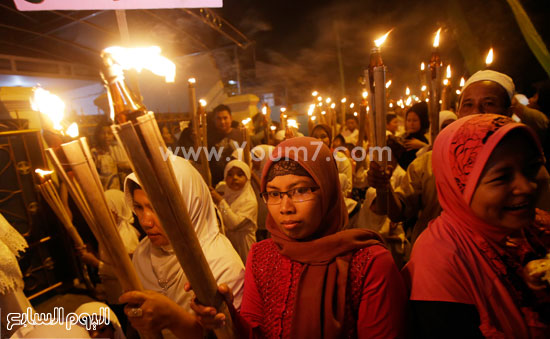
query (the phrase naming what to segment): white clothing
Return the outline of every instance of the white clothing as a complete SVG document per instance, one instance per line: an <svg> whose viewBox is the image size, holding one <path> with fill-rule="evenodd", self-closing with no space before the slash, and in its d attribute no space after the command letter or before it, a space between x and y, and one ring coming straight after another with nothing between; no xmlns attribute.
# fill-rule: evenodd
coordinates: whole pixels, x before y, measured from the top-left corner
<svg viewBox="0 0 550 339"><path fill-rule="evenodd" d="M76 309L74 313L80 316L84 313L86 313L90 315L94 314L98 315L103 314L100 312L101 308L110 307L104 303L98 302L89 302L81 305ZM123 331L120 323L115 313L109 308L109 318L110 325L112 325L114 329L114 339L127 339Z"/></svg>
<svg viewBox="0 0 550 339"><path fill-rule="evenodd" d="M341 133L341 134L344 138L346 143L350 143L356 145L358 141L359 134L359 130L355 128L353 132L350 131L346 128L344 128Z"/></svg>
<svg viewBox="0 0 550 339"><path fill-rule="evenodd" d="M228 187L225 181L220 182L216 188L225 198L218 204L224 222L226 235L245 264L247 255L252 245L256 242L256 238L258 207L256 196L250 182L250 170L247 164L239 160L233 160L226 165L224 172L224 178L227 177L227 173L234 167L240 168L244 173L248 181L241 190L235 191Z"/></svg>
<svg viewBox="0 0 550 339"><path fill-rule="evenodd" d="M244 283L244 266L240 258L227 238L220 233L215 207L211 197L210 192L202 177L189 161L180 157L170 157L179 188L185 202L192 223L207 261L218 284L227 283L235 296L234 305L236 309L240 309ZM134 253L132 260L144 288L164 294L173 300L186 310L191 312L190 303L193 293L184 291L183 286L188 280L179 263L175 254L171 248L160 248L153 246L150 240L146 237L140 243ZM133 181L139 185L136 175L132 173L125 179L125 196L127 204L133 208L133 197L129 188L129 182Z"/></svg>

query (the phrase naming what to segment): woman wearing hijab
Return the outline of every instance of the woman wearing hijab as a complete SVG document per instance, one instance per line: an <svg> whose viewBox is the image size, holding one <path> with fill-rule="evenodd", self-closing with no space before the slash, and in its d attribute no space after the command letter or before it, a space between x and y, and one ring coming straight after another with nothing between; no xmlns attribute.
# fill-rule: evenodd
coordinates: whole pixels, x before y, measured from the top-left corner
<svg viewBox="0 0 550 339"><path fill-rule="evenodd" d="M190 310L189 306L193 294L185 291L184 286L188 281L166 236L147 196L140 186L137 176L133 173L126 178L125 185L125 196L127 204L132 207L147 235L140 243L134 253L132 260L137 274L145 289L160 293L176 303L185 310ZM216 281L230 285L236 291L235 298L235 308L240 309L243 288L244 272L243 263L227 238L220 233L218 218L209 190L198 171L185 159L172 156L171 160L179 187L204 254ZM120 300L124 302L128 302L123 295ZM140 297L145 294L136 292Z"/></svg>
<svg viewBox="0 0 550 339"><path fill-rule="evenodd" d="M391 256L376 233L362 229L341 230L349 221L338 180L338 171L329 149L312 138L301 137L286 140L277 147L263 172L262 189L269 211L266 225L273 238L254 244L248 256L245 274L245 290L240 312L232 314L239 338L254 337L281 338L311 338L368 337L391 338L402 337L404 333L406 300L405 287ZM172 317L167 326L178 327L177 333L198 337L202 334L201 327L211 328L223 325L224 315L216 313L215 309L192 303L196 316L187 313ZM151 297L148 302L163 305L163 309L172 307L158 297ZM230 289L220 285L220 291L230 300ZM155 323L156 319L142 319L142 326Z"/></svg>
<svg viewBox="0 0 550 339"><path fill-rule="evenodd" d="M541 279L543 271L532 270L549 251L549 224L535 218L543 212L535 209L539 185L536 176L544 162L539 142L531 129L504 116L492 114L474 115L457 120L439 133L434 146L432 160L439 200L443 211L417 239L409 262L402 271L408 283L419 336L425 338L440 337L549 338L548 323L549 288Z"/></svg>
<svg viewBox="0 0 550 339"><path fill-rule="evenodd" d="M243 261L246 262L247 255L252 245L256 242L256 238L258 206L254 192L250 182L251 174L250 169L247 164L239 160L232 160L226 166L224 172L224 180L217 185L216 190L211 190L212 198L217 205L222 215L225 228L225 234Z"/></svg>
<svg viewBox="0 0 550 339"><path fill-rule="evenodd" d="M414 105L406 112L405 121L406 132L403 137L404 141L403 142L407 150L400 158L400 165L405 171L409 165L416 157L416 152L430 143L425 135L428 131L429 127L428 108L426 102L421 102Z"/></svg>

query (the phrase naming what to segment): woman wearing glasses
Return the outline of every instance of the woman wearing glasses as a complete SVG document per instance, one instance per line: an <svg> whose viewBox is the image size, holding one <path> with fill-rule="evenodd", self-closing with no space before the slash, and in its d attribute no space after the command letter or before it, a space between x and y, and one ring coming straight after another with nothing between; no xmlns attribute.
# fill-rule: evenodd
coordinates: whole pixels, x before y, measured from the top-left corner
<svg viewBox="0 0 550 339"><path fill-rule="evenodd" d="M383 245L378 235L365 229L355 229L340 231L349 220L339 185L337 166L329 149L314 138L300 137L284 141L274 151L272 157L265 166L262 178L262 189L269 213L265 225L273 237L255 244L249 253L245 271L245 286L240 313L232 313L238 332L237 337L298 338L309 337L313 338L366 337L393 338L402 337L404 333L406 296L404 284L389 252ZM224 325L224 314L216 314L216 309L192 303L192 307L198 315L174 320L179 323L179 331L189 337L191 328L213 328ZM231 301L231 291L222 284L219 291Z"/></svg>

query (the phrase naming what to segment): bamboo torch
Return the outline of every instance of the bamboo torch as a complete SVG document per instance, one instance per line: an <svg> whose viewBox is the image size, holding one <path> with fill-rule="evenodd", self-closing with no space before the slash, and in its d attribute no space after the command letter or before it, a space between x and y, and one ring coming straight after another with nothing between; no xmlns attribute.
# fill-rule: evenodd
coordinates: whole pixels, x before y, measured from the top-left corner
<svg viewBox="0 0 550 339"><path fill-rule="evenodd" d="M135 113L135 120L124 122L118 117L126 115L124 110L114 112L115 120L120 124L112 126L115 136L127 152L131 164L158 217L163 228L169 239L180 264L193 288L198 299L202 304L215 307L219 312L223 312L226 316L226 325L215 331L218 338L234 338L232 319L223 298L217 290L217 284L207 262L197 237L172 167L171 161L166 161L163 157L167 150L155 119L152 113L147 113L143 109ZM115 79L120 79L120 86L112 86L110 78L104 78L109 91L119 91L120 87L126 87L123 79L123 75L119 73ZM103 53L104 64L110 69L116 56Z"/></svg>
<svg viewBox="0 0 550 339"><path fill-rule="evenodd" d="M441 75L442 62L438 51L440 37L441 27L437 32L434 40L432 53L429 66L430 67L429 96L429 105L428 105L430 117L430 125L431 143L433 143L439 131L439 117L441 93L442 73Z"/></svg>
<svg viewBox="0 0 550 339"><path fill-rule="evenodd" d="M271 132L270 134L271 118L271 111L268 104L265 102L262 106L262 113L264 120L264 125L265 123L264 130L266 144L270 145L270 138Z"/></svg>
<svg viewBox="0 0 550 339"><path fill-rule="evenodd" d="M386 97L386 75L387 69L383 62L380 50L381 45L382 45L391 31L391 30L375 42L376 47L371 50L369 67L367 68L365 78L367 82L367 89L370 93L370 113L368 116L369 131L373 134L368 140L374 143L369 145L369 147L377 146L378 150L378 156L373 160L378 163L384 172L387 166L387 156L385 156L383 150L386 146L386 112L387 108ZM382 193L386 193L385 200L387 200L387 189ZM379 195L378 199L385 199Z"/></svg>
<svg viewBox="0 0 550 339"><path fill-rule="evenodd" d="M443 81L443 88L441 96L441 102L442 100L441 106L441 110L447 110L449 109L451 105L450 101L451 81L451 66L447 64L446 73L446 77Z"/></svg>
<svg viewBox="0 0 550 339"><path fill-rule="evenodd" d="M34 170L41 178L41 184L37 185L38 188L41 194L65 228L67 232L73 241L76 249L78 250L86 248L86 247L80 235L72 223L71 218L57 191L52 181L49 177L54 171L47 171L39 169Z"/></svg>
<svg viewBox="0 0 550 339"><path fill-rule="evenodd" d="M207 130L207 124L206 101L203 99L199 99L199 116L201 136L200 139L200 146L202 149L200 150L199 157L201 164L201 174L203 178L209 187L212 186L212 178L211 173L206 155L206 151L208 147Z"/></svg>
<svg viewBox="0 0 550 339"><path fill-rule="evenodd" d="M199 140L201 136L200 133L199 119L197 109L196 92L195 88L196 78L189 78L188 81L189 103L190 107L189 107L191 115L191 119L193 128L194 138L194 149L198 151L200 143Z"/></svg>

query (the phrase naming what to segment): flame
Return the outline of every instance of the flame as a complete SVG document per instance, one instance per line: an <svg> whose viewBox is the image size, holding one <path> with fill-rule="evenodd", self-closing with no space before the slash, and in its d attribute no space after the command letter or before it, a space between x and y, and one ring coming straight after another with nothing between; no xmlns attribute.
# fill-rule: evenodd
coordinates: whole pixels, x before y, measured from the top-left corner
<svg viewBox="0 0 550 339"><path fill-rule="evenodd" d="M262 114L265 115L267 114L267 108L268 107L264 106L262 108Z"/></svg>
<svg viewBox="0 0 550 339"><path fill-rule="evenodd" d="M273 125L269 128L273 131L277 130L276 129L276 126L273 126Z"/></svg>
<svg viewBox="0 0 550 339"><path fill-rule="evenodd" d="M341 101L341 103L346 103L347 101L347 99L346 98L342 98Z"/></svg>
<svg viewBox="0 0 550 339"><path fill-rule="evenodd" d="M393 108L393 103L389 103L389 107L392 108Z"/></svg>
<svg viewBox="0 0 550 339"><path fill-rule="evenodd" d="M284 114L283 117L285 119L288 117L287 114Z"/></svg>
<svg viewBox="0 0 550 339"><path fill-rule="evenodd" d="M286 107L281 107L280 110L280 112L284 113L284 111L285 113L287 109L286 108Z"/></svg>
<svg viewBox="0 0 550 339"><path fill-rule="evenodd" d="M292 127L297 129L298 127L297 121L294 119L289 119L287 122L287 126Z"/></svg>
<svg viewBox="0 0 550 339"><path fill-rule="evenodd" d="M322 115L326 115L326 111L322 111L321 113Z"/></svg>
<svg viewBox="0 0 550 339"><path fill-rule="evenodd" d="M368 105L366 108L367 113L368 112L370 111L370 107Z"/></svg>
<svg viewBox="0 0 550 339"><path fill-rule="evenodd" d="M316 120L316 116L311 116L311 120L314 121Z"/></svg>
<svg viewBox="0 0 550 339"><path fill-rule="evenodd" d="M406 89L406 93L405 93L408 97L410 94L410 89L407 85Z"/></svg>
<svg viewBox="0 0 550 339"><path fill-rule="evenodd" d="M393 29L392 27L385 35L384 35L380 38L374 41L376 46L377 47L381 47L381 46L385 41L386 39Z"/></svg>
<svg viewBox="0 0 550 339"><path fill-rule="evenodd" d="M425 64L426 63L422 62L420 67L421 71L424 71L425 69Z"/></svg>
<svg viewBox="0 0 550 339"><path fill-rule="evenodd" d="M318 101L322 101L322 97L320 96L318 96L317 99Z"/></svg>
<svg viewBox="0 0 550 339"><path fill-rule="evenodd" d="M354 112L353 115L356 116L359 114L356 112Z"/></svg>
<svg viewBox="0 0 550 339"><path fill-rule="evenodd" d="M310 104L308 111L308 115L311 116L313 115L315 109L315 105L313 103L311 106Z"/></svg>
<svg viewBox="0 0 550 339"><path fill-rule="evenodd" d="M460 83L460 87L463 87L465 83L465 81L464 77L461 77Z"/></svg>
<svg viewBox="0 0 550 339"><path fill-rule="evenodd" d="M412 102L412 98L409 96L406 101L406 103L405 101L406 106L410 106L411 102Z"/></svg>
<svg viewBox="0 0 550 339"><path fill-rule="evenodd" d="M434 47L436 48L439 47L440 36L441 28L439 28L434 39L433 46Z"/></svg>
<svg viewBox="0 0 550 339"><path fill-rule="evenodd" d="M392 83L392 80L389 80L385 85L386 89L390 87Z"/></svg>
<svg viewBox="0 0 550 339"><path fill-rule="evenodd" d="M461 92L458 88L456 91L457 96L458 95L462 94L461 93Z"/></svg>
<svg viewBox="0 0 550 339"><path fill-rule="evenodd" d="M451 78L451 67L449 64L446 69L446 78Z"/></svg>
<svg viewBox="0 0 550 339"><path fill-rule="evenodd" d="M421 87L421 91L426 91L427 87L428 86L424 85Z"/></svg>
<svg viewBox="0 0 550 339"><path fill-rule="evenodd" d="M249 118L247 118L241 121L244 126L245 126L252 120Z"/></svg>
<svg viewBox="0 0 550 339"><path fill-rule="evenodd" d="M446 87L449 83L449 79L444 79L443 82L443 83Z"/></svg>
<svg viewBox="0 0 550 339"><path fill-rule="evenodd" d="M165 77L165 82L174 82L175 79L176 67L174 63L165 57L160 55L161 53L161 48L157 46L130 48L126 48L118 46L112 46L103 50L103 52L109 54L113 61L119 65L125 70L134 69L139 72L143 69L147 69L157 75Z"/></svg>
<svg viewBox="0 0 550 339"><path fill-rule="evenodd" d="M491 48L488 53L485 61L486 65L489 66L493 61L493 48Z"/></svg>
<svg viewBox="0 0 550 339"><path fill-rule="evenodd" d="M31 106L33 110L38 111L43 114L47 116L51 121L55 130L62 131L63 129L61 122L64 118L64 114L65 104L59 97L40 87L33 88L33 96L30 100Z"/></svg>
<svg viewBox="0 0 550 339"><path fill-rule="evenodd" d="M66 133L66 134L73 138L75 138L79 136L79 130L78 125L74 122L67 128Z"/></svg>
<svg viewBox="0 0 550 339"><path fill-rule="evenodd" d="M349 109L353 109L354 105L354 103L352 102L349 107L351 108Z"/></svg>
<svg viewBox="0 0 550 339"><path fill-rule="evenodd" d="M194 78L189 78L188 81L189 84L195 84L196 83L196 79Z"/></svg>
<svg viewBox="0 0 550 339"><path fill-rule="evenodd" d="M367 91L363 91L362 94L363 99L366 99L368 96L368 92Z"/></svg>
<svg viewBox="0 0 550 339"><path fill-rule="evenodd" d="M331 98L330 97L326 99L325 101L328 105L331 101Z"/></svg>
<svg viewBox="0 0 550 339"><path fill-rule="evenodd" d="M46 175L50 175L54 172L52 171L45 170L39 169L35 169L35 173L36 173L41 176L39 177L45 178Z"/></svg>
<svg viewBox="0 0 550 339"><path fill-rule="evenodd" d="M208 102L204 99L200 99L199 102L200 106L205 107L206 107L207 103Z"/></svg>
<svg viewBox="0 0 550 339"><path fill-rule="evenodd" d="M314 97L318 95L318 91L313 91L312 93L312 97L313 95Z"/></svg>
<svg viewBox="0 0 550 339"><path fill-rule="evenodd" d="M321 107L323 105L322 102L319 102L317 106Z"/></svg>
<svg viewBox="0 0 550 339"><path fill-rule="evenodd" d="M333 109L335 108L335 103L332 103L330 107Z"/></svg>

